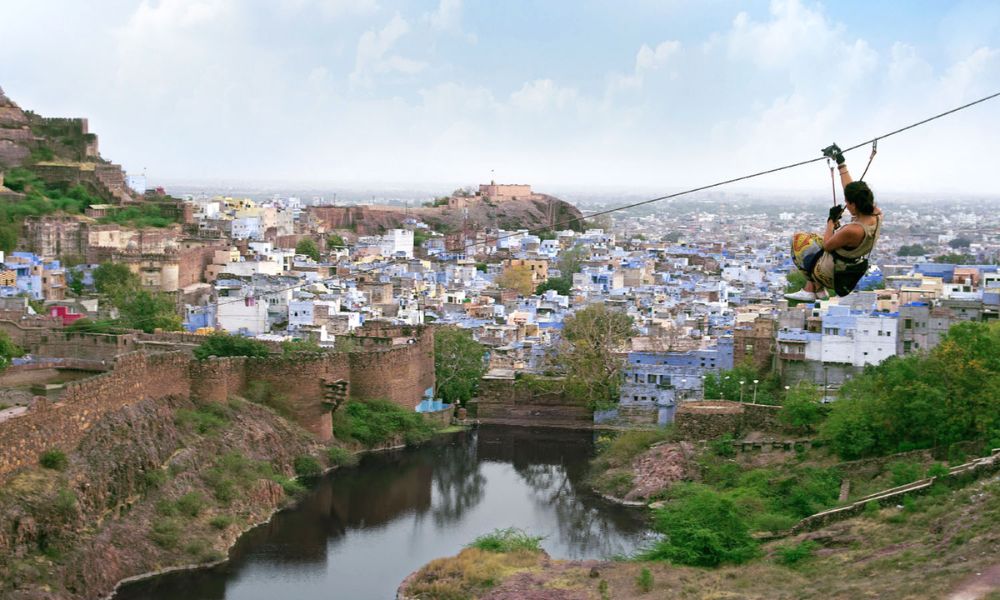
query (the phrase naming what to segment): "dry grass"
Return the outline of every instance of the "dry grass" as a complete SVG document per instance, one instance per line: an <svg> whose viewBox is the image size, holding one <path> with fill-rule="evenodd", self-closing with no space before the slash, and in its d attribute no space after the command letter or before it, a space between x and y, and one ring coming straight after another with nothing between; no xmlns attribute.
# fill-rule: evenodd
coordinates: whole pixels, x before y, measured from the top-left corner
<svg viewBox="0 0 1000 600"><path fill-rule="evenodd" d="M454 557L433 560L420 570L408 590L412 597L439 600L465 600L491 588L504 579L515 573L537 568L539 558L545 555L539 552L521 551L509 553L497 553L474 548L466 548Z"/></svg>

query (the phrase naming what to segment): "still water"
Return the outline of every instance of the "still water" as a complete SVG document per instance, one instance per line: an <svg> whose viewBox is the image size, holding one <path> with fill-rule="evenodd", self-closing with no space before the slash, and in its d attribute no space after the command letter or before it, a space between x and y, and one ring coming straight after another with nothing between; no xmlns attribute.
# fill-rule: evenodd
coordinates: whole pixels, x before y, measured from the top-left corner
<svg viewBox="0 0 1000 600"><path fill-rule="evenodd" d="M642 511L615 506L594 495L582 481L593 449L592 432L483 426L422 448L368 456L354 469L341 469L318 482L304 500L294 508L275 515L272 521L245 534L230 553L230 561L216 568L170 574L124 587L114 600L391 600L401 579L433 558L455 554L478 535L511 525L545 537L541 546L556 558L603 558L631 552L643 543L648 528Z"/></svg>

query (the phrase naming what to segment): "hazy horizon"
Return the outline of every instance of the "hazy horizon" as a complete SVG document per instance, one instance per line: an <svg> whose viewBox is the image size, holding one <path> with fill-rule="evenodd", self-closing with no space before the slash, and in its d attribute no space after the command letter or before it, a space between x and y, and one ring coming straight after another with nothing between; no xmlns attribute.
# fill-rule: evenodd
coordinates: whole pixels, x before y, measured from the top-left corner
<svg viewBox="0 0 1000 600"><path fill-rule="evenodd" d="M146 171L150 183L223 181L342 182L335 185L372 185L364 182L528 182L540 190L568 188L632 189L656 195L811 158L833 140L846 147L1000 90L1000 3L985 0L889 2L782 0L600 3L464 2L460 0L109 0L98 5L56 0L7 4L0 46L0 86L21 106L47 116L82 116L99 136L102 155L134 174ZM999 99L884 140L867 180L886 193L997 194L993 173L1000 119ZM829 181L825 164L818 163L757 179L763 188L820 194ZM869 148L847 154L853 172L862 172Z"/></svg>

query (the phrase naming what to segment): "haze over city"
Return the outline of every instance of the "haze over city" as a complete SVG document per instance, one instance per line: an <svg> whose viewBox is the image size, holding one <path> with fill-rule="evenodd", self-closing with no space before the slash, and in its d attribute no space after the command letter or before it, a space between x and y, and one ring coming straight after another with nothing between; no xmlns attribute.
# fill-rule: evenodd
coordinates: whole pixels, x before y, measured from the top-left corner
<svg viewBox="0 0 1000 600"><path fill-rule="evenodd" d="M2 11L8 26L0 40L0 72L6 92L42 114L85 115L102 135L102 152L118 159L129 173L147 172L151 183L322 184L328 187L399 183L448 186L489 180L531 182L537 186L678 189L812 157L828 142L855 143L1000 89L1000 5L989 1L880 3L807 1L567 3L357 0L298 0L287 2L236 2L232 0L111 1L94 4L67 1L6 3ZM872 181L880 190L984 194L994 192L993 160L1000 105L987 104L883 143ZM823 187L824 167L815 164L754 182L767 189L812 190ZM856 163L868 153L862 149L847 157Z"/></svg>

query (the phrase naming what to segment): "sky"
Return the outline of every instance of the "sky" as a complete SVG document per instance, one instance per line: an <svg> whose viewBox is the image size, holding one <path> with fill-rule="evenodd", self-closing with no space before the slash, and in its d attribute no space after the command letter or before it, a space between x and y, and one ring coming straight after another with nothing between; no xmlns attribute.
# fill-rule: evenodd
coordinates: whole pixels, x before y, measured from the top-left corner
<svg viewBox="0 0 1000 600"><path fill-rule="evenodd" d="M669 192L809 158L834 140L845 147L1000 90L1000 1L833 1L627 0L608 1L436 0L93 0L0 0L0 85L17 104L47 116L86 116L100 139L101 154L135 173L146 171L150 181L202 181L332 183L393 182L477 184L488 180L586 188L641 188ZM1000 150L1000 103L1000 98L881 142L868 180L876 190L950 194L999 194L996 163ZM829 185L829 170L821 162L754 181L754 186L805 191ZM859 175L869 154L866 148L847 155L850 166Z"/></svg>

